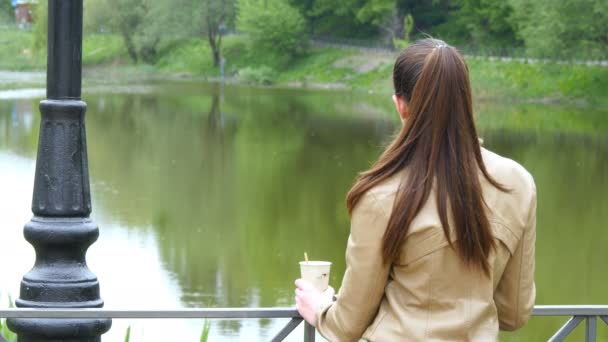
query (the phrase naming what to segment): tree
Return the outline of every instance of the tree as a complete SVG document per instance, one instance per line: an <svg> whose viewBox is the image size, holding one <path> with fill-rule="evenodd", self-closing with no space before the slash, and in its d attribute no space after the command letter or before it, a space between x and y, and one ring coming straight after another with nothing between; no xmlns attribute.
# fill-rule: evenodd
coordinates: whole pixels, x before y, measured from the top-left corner
<svg viewBox="0 0 608 342"><path fill-rule="evenodd" d="M219 66L222 34L227 26L234 22L235 10L235 0L174 0L170 1L162 0L85 0L85 20L88 31L110 31L120 34L130 57L134 62L143 61L147 63L154 63L159 50L177 41L201 35L207 39L211 48L215 65Z"/></svg>
<svg viewBox="0 0 608 342"><path fill-rule="evenodd" d="M402 29L403 15L400 11L395 0L367 0L359 10L357 11L356 16L358 20L364 23L369 23L381 29L387 36L389 41L393 41L401 35L399 33Z"/></svg>
<svg viewBox="0 0 608 342"><path fill-rule="evenodd" d="M150 4L150 0L85 0L85 30L94 32L105 31L109 31L117 33L122 37L129 56L135 62L140 60L151 61L152 57L152 51L155 51L154 42L154 38L151 45L149 40L141 37L147 37L144 23Z"/></svg>
<svg viewBox="0 0 608 342"><path fill-rule="evenodd" d="M15 22L14 15L14 11L11 5L11 2L7 0L1 0L0 3L0 23L9 23L13 24Z"/></svg>
<svg viewBox="0 0 608 342"><path fill-rule="evenodd" d="M172 36L175 39L182 39L194 36L200 36L205 37L211 48L214 65L218 66L221 58L220 54L222 42L222 37L226 32L229 26L233 25L235 18L235 14L236 0L174 0L170 1L162 0L155 0L156 4L150 10L150 15L156 22L153 29L157 31L156 35Z"/></svg>
<svg viewBox="0 0 608 342"><path fill-rule="evenodd" d="M515 28L510 20L513 10L510 4L504 0L455 0L452 5L455 9L450 12L449 19L444 28L447 37L456 43L464 43L468 45L487 46L513 46L520 45L516 36Z"/></svg>
<svg viewBox="0 0 608 342"><path fill-rule="evenodd" d="M239 11L237 19L237 27L239 31L248 35L252 44L254 49L258 51L272 51L288 57L293 57L302 51L306 36L306 26L305 19L296 8L292 6L284 0L239 0Z"/></svg>
<svg viewBox="0 0 608 342"><path fill-rule="evenodd" d="M513 9L512 22L517 28L518 36L523 40L528 51L533 54L539 56L564 57L575 56L583 58L604 58L608 53L608 6L606 0L509 0Z"/></svg>
<svg viewBox="0 0 608 342"><path fill-rule="evenodd" d="M198 22L204 23L200 33L206 33L212 51L214 63L215 66L219 66L222 37L223 33L227 30L228 23L234 21L235 11L235 0L208 0L194 1L198 4L197 17L203 20Z"/></svg>
<svg viewBox="0 0 608 342"><path fill-rule="evenodd" d="M425 34L434 34L437 27L447 22L449 11L455 0L360 0L360 6L356 12L356 16L361 22L370 24L378 28L387 35L387 40L394 42L398 37L402 37L406 34L405 19L409 16L408 22L413 22L413 26L408 33L411 39L415 32L419 32Z"/></svg>
<svg viewBox="0 0 608 342"><path fill-rule="evenodd" d="M355 38L368 38L377 36L377 27L360 21L357 17L358 10L365 4L365 0L290 0L290 4L299 9L301 13L308 22L308 32L314 36L325 36Z"/></svg>

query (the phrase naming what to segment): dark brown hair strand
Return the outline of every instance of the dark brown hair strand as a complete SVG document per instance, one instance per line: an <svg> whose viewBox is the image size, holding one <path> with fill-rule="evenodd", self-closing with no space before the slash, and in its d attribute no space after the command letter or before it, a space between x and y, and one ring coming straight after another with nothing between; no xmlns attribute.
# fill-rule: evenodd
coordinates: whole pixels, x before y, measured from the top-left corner
<svg viewBox="0 0 608 342"><path fill-rule="evenodd" d="M424 39L409 46L396 60L393 72L395 94L408 102L408 114L404 126L369 171L362 172L347 196L347 207L350 214L366 192L403 169L407 170L395 198L393 208L383 240L383 258L385 263L391 263L397 259L411 224L429 198L432 188L436 187L437 208L445 236L464 261L489 273L488 257L494 246L494 242L480 184L480 173L494 186L503 191L509 191L489 175L482 160L481 149L474 122L469 74L464 59L456 49L437 39ZM451 216L453 227L449 224L448 212ZM451 230L456 235L452 239ZM455 246L450 242L455 239Z"/></svg>

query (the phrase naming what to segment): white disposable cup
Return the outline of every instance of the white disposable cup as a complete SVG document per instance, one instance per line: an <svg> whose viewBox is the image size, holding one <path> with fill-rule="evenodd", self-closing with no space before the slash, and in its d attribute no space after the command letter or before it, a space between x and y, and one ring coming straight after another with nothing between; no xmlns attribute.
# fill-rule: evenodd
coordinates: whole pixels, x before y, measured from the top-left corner
<svg viewBox="0 0 608 342"><path fill-rule="evenodd" d="M318 290L322 292L327 289L329 285L329 281L331 262L325 261L301 261L300 264L301 274L301 278L309 282L315 286Z"/></svg>

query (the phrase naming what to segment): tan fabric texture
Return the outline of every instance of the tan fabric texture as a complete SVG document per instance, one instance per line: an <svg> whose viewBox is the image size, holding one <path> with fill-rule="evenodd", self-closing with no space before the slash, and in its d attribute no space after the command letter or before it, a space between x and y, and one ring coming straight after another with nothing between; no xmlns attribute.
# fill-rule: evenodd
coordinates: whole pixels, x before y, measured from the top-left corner
<svg viewBox="0 0 608 342"><path fill-rule="evenodd" d="M336 301L320 307L316 315L316 328L329 341L356 341L361 338L370 341L497 341L499 330L516 330L527 322L533 308L535 297L534 271L535 266L536 210L536 188L532 177L520 164L482 148L484 164L492 177L512 191L503 192L493 186L481 175L480 180L484 198L488 206L487 213L498 248L490 255L491 277L484 275L482 271L465 265L446 239L437 210L434 192L412 223L401 250L399 260L389 265L382 263L382 240L392 208L397 189L407 170L368 191L354 209L346 253L346 269Z"/></svg>

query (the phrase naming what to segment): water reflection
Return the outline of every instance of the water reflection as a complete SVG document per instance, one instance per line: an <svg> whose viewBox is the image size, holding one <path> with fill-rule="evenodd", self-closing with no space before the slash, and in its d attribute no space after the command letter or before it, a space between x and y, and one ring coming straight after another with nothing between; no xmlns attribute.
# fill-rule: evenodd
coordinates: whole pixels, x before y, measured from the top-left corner
<svg viewBox="0 0 608 342"><path fill-rule="evenodd" d="M88 96L89 155L95 220L100 224L101 237L88 254L92 270L99 276L107 306L131 308L245 306L291 306L293 293L292 280L298 275L297 262L305 251L316 258L334 260L331 283L337 288L344 268L344 248L348 232L348 222L344 207L344 196L356 172L367 167L396 125L382 101L348 93L233 87L225 89L207 85L179 83L152 87L155 91L124 95L102 92ZM608 257L603 247L608 241L600 226L607 218L608 163L606 125L600 114L573 112L569 109L531 106L518 108L484 104L479 107L483 135L488 147L520 161L536 176L539 192L538 303L543 304L601 303L605 275L597 271ZM1 236L13 248L0 250L1 260L14 259L0 285L15 294L20 278L31 265L31 249L22 239L21 230L29 215L38 124L37 100L0 101L0 180L3 192L0 196L0 207L8 209L0 221ZM120 340L127 324L134 324L133 341L197 340L203 322L169 321L163 324L117 321L107 341ZM230 340L263 340L279 329L281 321L213 321L212 336ZM562 320L536 319L521 333L504 338L532 340L547 338ZM572 122L566 130L544 122L550 114ZM539 124L521 125L522 113Z"/></svg>
<svg viewBox="0 0 608 342"><path fill-rule="evenodd" d="M36 128L36 134L39 120L37 113L37 108L31 99L20 99L11 101L0 101L0 110L2 114L0 117L0 146L11 146L15 148L17 153L29 156L35 156L35 154L31 154L32 148L35 150L37 141L32 141L34 130Z"/></svg>

